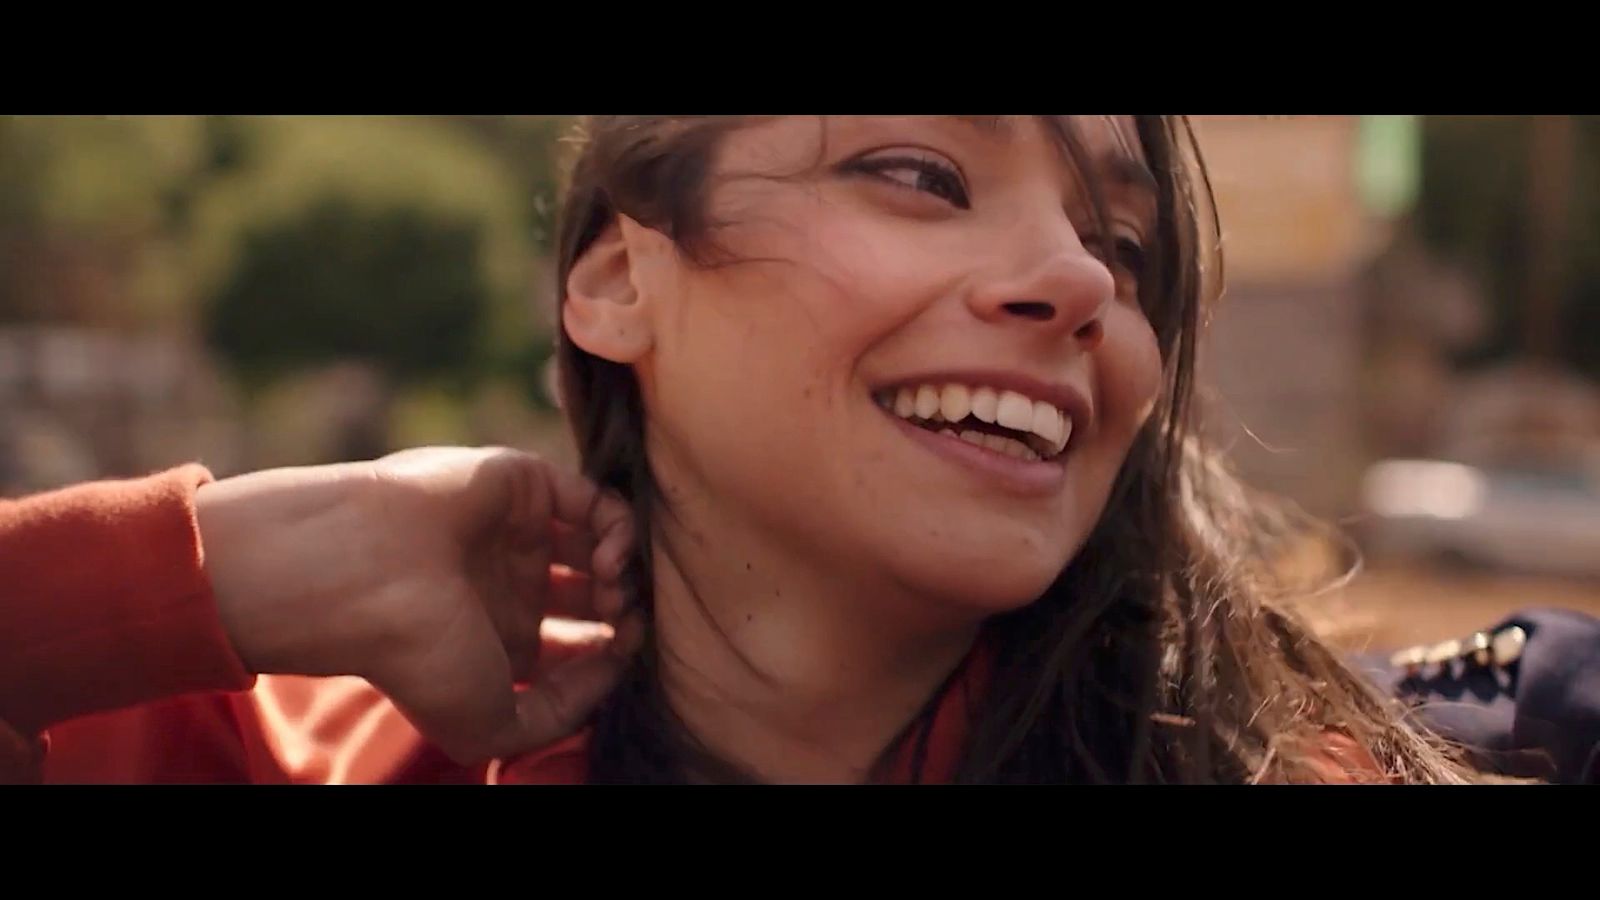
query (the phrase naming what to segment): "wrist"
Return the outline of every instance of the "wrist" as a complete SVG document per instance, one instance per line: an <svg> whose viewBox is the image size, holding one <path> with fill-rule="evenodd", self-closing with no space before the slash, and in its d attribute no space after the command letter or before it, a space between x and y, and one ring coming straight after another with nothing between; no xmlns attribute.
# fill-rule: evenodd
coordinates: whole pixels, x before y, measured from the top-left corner
<svg viewBox="0 0 1600 900"><path fill-rule="evenodd" d="M241 515L238 493L232 480L204 484L196 493L195 508L204 571L211 584L213 597L224 633L244 667L252 674L259 674L262 670L249 639L251 616L248 612L250 593L246 566L241 560L239 519Z"/></svg>
<svg viewBox="0 0 1600 900"><path fill-rule="evenodd" d="M364 555L349 545L363 533L360 490L370 480L360 476L356 464L266 470L217 481L196 494L196 509L206 571L211 580L222 625L245 667L254 674L334 674L320 669L333 664L318 650L336 639L330 632L329 612L362 593L358 569Z"/></svg>

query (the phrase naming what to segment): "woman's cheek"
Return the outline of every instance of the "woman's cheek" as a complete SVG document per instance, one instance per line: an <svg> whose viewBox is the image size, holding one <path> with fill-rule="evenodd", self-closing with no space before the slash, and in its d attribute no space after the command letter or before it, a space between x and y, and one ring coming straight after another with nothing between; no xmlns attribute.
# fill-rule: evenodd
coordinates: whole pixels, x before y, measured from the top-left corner
<svg viewBox="0 0 1600 900"><path fill-rule="evenodd" d="M1097 355L1102 400L1107 404L1102 416L1108 423L1121 426L1118 430L1137 431L1159 394L1162 384L1162 362L1155 333L1143 315L1123 306L1112 311L1106 330L1106 341Z"/></svg>

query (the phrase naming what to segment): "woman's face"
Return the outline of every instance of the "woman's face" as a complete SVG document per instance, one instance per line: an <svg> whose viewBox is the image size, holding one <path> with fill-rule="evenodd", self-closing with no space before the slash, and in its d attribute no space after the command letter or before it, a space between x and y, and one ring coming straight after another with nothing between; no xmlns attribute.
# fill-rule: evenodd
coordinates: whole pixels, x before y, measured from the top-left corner
<svg viewBox="0 0 1600 900"><path fill-rule="evenodd" d="M712 240L736 261L707 267L690 262L662 237L656 252L635 254L632 278L651 331L650 349L634 363L645 397L652 462L678 500L701 500L821 564L883 573L915 594L987 614L1029 603L1062 571L1096 524L1128 449L1160 388L1161 364L1155 336L1137 301L1141 261L1155 237L1155 191L1131 119L1086 117L1075 124L1106 203L1114 254L1103 254L1089 196L1045 123L1031 117L777 117L734 131L720 144L708 195Z"/></svg>

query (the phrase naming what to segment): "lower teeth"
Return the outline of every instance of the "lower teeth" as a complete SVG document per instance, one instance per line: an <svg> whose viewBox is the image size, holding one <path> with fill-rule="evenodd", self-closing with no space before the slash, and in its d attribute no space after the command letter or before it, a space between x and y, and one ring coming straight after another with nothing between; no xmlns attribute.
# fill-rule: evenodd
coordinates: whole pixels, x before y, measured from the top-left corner
<svg viewBox="0 0 1600 900"><path fill-rule="evenodd" d="M1026 443L1017 439L974 430L966 430L958 432L941 419L937 421L927 420L913 423L921 426L942 436L959 439L999 454L1029 461L1040 461L1046 457Z"/></svg>
<svg viewBox="0 0 1600 900"><path fill-rule="evenodd" d="M962 431L958 434L950 428L945 428L938 431L942 435L957 438L985 449L1015 458L1031 461L1040 461L1042 458L1040 454L1023 442L1014 439L973 430Z"/></svg>

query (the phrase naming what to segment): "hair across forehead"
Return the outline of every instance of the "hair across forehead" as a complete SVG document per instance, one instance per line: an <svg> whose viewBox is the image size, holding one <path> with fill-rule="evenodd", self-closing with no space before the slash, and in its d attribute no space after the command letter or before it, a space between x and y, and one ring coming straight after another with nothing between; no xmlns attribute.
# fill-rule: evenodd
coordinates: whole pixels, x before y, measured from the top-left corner
<svg viewBox="0 0 1600 900"><path fill-rule="evenodd" d="M622 143L636 146L653 145L665 147L695 132L710 131L720 136L743 127L787 117L764 115L732 116L584 116L570 141L583 153L598 144ZM1110 136L1109 146L1102 155L1114 154L1135 162L1143 162L1145 157L1136 116L976 116L956 115L948 117L970 124L994 136L1007 137L1015 132L1019 122L1030 118L1041 123L1064 150L1071 145L1088 147L1087 135L1104 133ZM838 116L815 116L824 121Z"/></svg>
<svg viewBox="0 0 1600 900"><path fill-rule="evenodd" d="M693 229L676 228L682 217L697 218L680 201L692 196L703 200L716 166L716 152L723 139L732 132L790 116L585 116L571 141L578 152L570 175L578 188L585 181L602 191L613 213L622 212L677 236L692 238ZM1171 135L1171 130L1142 128L1137 116L1010 116L949 116L1001 140L1016 135L1021 124L1032 119L1057 148L1072 178L1084 189L1098 216L1104 209L1103 187L1134 188L1155 197L1167 186L1150 169L1151 156L1166 156L1158 149L1144 146L1150 135ZM826 157L828 121L839 116L816 116L820 144L815 148L819 165Z"/></svg>
<svg viewBox="0 0 1600 900"><path fill-rule="evenodd" d="M1093 219L1104 224L1110 191L1133 189L1152 198L1157 227L1146 237L1153 262L1149 277L1141 282L1141 300L1166 350L1197 322L1192 307L1209 306L1205 298L1221 292L1221 249L1209 183L1191 130L1181 117L1144 116L952 116L999 136L1016 133L1024 123L1036 123L1059 149L1073 179L1081 186ZM670 236L689 256L707 261L717 258L707 200L715 185L721 146L730 133L784 116L586 116L571 142L576 150L563 209L557 276L562 285L570 266L616 215L622 214ZM830 116L815 116L824 144ZM1210 227L1204 235L1200 226L1208 217Z"/></svg>

